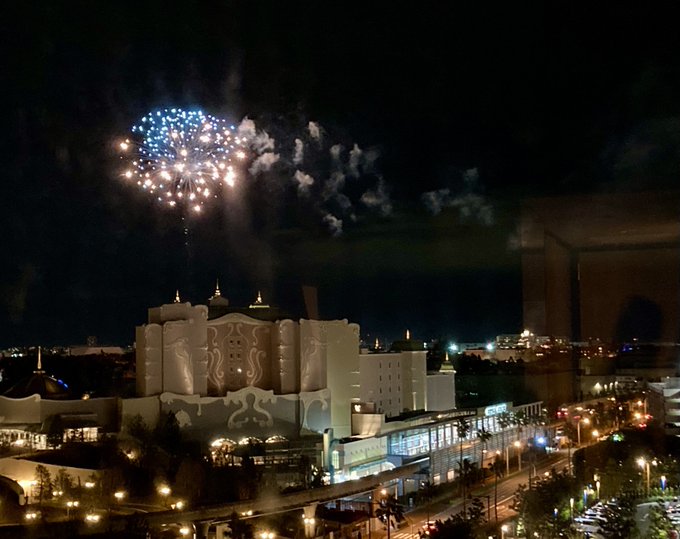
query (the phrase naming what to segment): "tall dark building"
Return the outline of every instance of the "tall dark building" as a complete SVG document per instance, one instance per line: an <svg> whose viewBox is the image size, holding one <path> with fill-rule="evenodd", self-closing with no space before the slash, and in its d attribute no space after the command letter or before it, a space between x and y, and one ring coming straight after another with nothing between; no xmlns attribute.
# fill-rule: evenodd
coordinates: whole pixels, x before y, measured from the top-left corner
<svg viewBox="0 0 680 539"><path fill-rule="evenodd" d="M575 341L597 338L611 342L629 341L635 338L642 342L678 342L680 331L680 192L635 193L531 199L523 202L521 232L524 325L536 334L566 336Z"/></svg>

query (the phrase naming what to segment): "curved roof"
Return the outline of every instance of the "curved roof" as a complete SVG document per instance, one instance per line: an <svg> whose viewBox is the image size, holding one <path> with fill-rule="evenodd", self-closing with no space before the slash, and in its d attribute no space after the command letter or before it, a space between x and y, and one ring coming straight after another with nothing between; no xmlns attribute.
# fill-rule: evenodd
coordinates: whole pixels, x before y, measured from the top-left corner
<svg viewBox="0 0 680 539"><path fill-rule="evenodd" d="M65 400L71 398L71 393L67 384L60 380L46 374L44 371L38 370L31 375L23 379L18 382L3 394L5 397L14 398L25 398L35 394L40 395L42 399L57 400Z"/></svg>

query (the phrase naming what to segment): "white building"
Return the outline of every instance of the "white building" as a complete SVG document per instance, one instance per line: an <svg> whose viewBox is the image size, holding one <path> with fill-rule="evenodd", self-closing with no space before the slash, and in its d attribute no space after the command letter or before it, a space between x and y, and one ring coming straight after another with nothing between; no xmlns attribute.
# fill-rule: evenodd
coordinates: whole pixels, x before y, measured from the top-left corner
<svg viewBox="0 0 680 539"><path fill-rule="evenodd" d="M349 435L351 430L350 403L360 400L359 327L344 320L325 321L311 320L267 320L268 308L259 297L251 307L208 320L208 307L178 302L150 309L148 323L137 328L137 386L139 398L158 396L162 410L173 410L183 427L202 431L218 429L251 431L266 426L273 434L298 435L304 431L321 432L330 425L341 435Z"/></svg>
<svg viewBox="0 0 680 539"><path fill-rule="evenodd" d="M399 351L379 354L359 353L359 326L344 320L325 321L280 319L275 311L263 302L261 296L247 309L232 309L217 290L209 307L179 302L149 309L148 323L137 328L137 389L139 398L155 398L150 404L130 402L123 405L132 410L148 409L147 417L157 416L152 403L157 400L161 411L172 411L186 431L195 430L198 437L211 433L221 435L231 430L248 437L264 425L270 431L262 435L298 436L306 432L320 433L331 427L338 438L354 434L352 404L369 404L374 414L394 418L405 411L451 409L455 407L453 371L428 376L426 370L426 351L420 341L402 340ZM220 315L209 320L209 312Z"/></svg>
<svg viewBox="0 0 680 539"><path fill-rule="evenodd" d="M663 427L668 435L680 435L680 377L666 377L660 382L652 383L648 383L647 402L647 412L652 416L651 420L655 423Z"/></svg>

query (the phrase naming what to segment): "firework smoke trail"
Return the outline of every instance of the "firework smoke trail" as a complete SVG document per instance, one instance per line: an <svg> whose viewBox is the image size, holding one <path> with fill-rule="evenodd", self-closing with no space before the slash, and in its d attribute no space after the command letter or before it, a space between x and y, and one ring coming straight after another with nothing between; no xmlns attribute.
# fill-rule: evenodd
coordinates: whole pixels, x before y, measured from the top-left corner
<svg viewBox="0 0 680 539"><path fill-rule="evenodd" d="M146 115L132 129L132 136L118 145L128 165L122 175L153 196L160 202L170 206L183 205L195 212L200 212L203 204L218 197L223 185L234 187L238 174L237 161L245 159L247 155L243 138L238 135L234 126L229 126L226 121L204 113L200 110L184 110L179 108L157 110Z"/></svg>

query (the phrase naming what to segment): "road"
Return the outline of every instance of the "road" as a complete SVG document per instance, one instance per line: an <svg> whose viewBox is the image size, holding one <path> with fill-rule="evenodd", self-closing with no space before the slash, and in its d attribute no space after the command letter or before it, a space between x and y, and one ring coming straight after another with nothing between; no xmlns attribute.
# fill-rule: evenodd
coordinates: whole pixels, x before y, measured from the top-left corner
<svg viewBox="0 0 680 539"><path fill-rule="evenodd" d="M392 531L390 535L391 539L413 539L428 521L444 520L464 510L462 498L458 498L435 502L427 506L421 506L407 513L407 525L398 530ZM515 472L498 482L497 493L497 500L498 524L514 517L516 513L510 508L514 494L520 484L528 484L530 466L526 466L519 472ZM484 501L485 511L489 511L491 523L495 520L494 501L494 484L492 480L485 485L475 487L472 492L472 497L479 497ZM536 465L536 475L542 475L554 469L559 471L568 466L568 459L566 455L556 453L549 459ZM387 533L383 530L371 534L381 538ZM531 471L533 477L533 469Z"/></svg>

